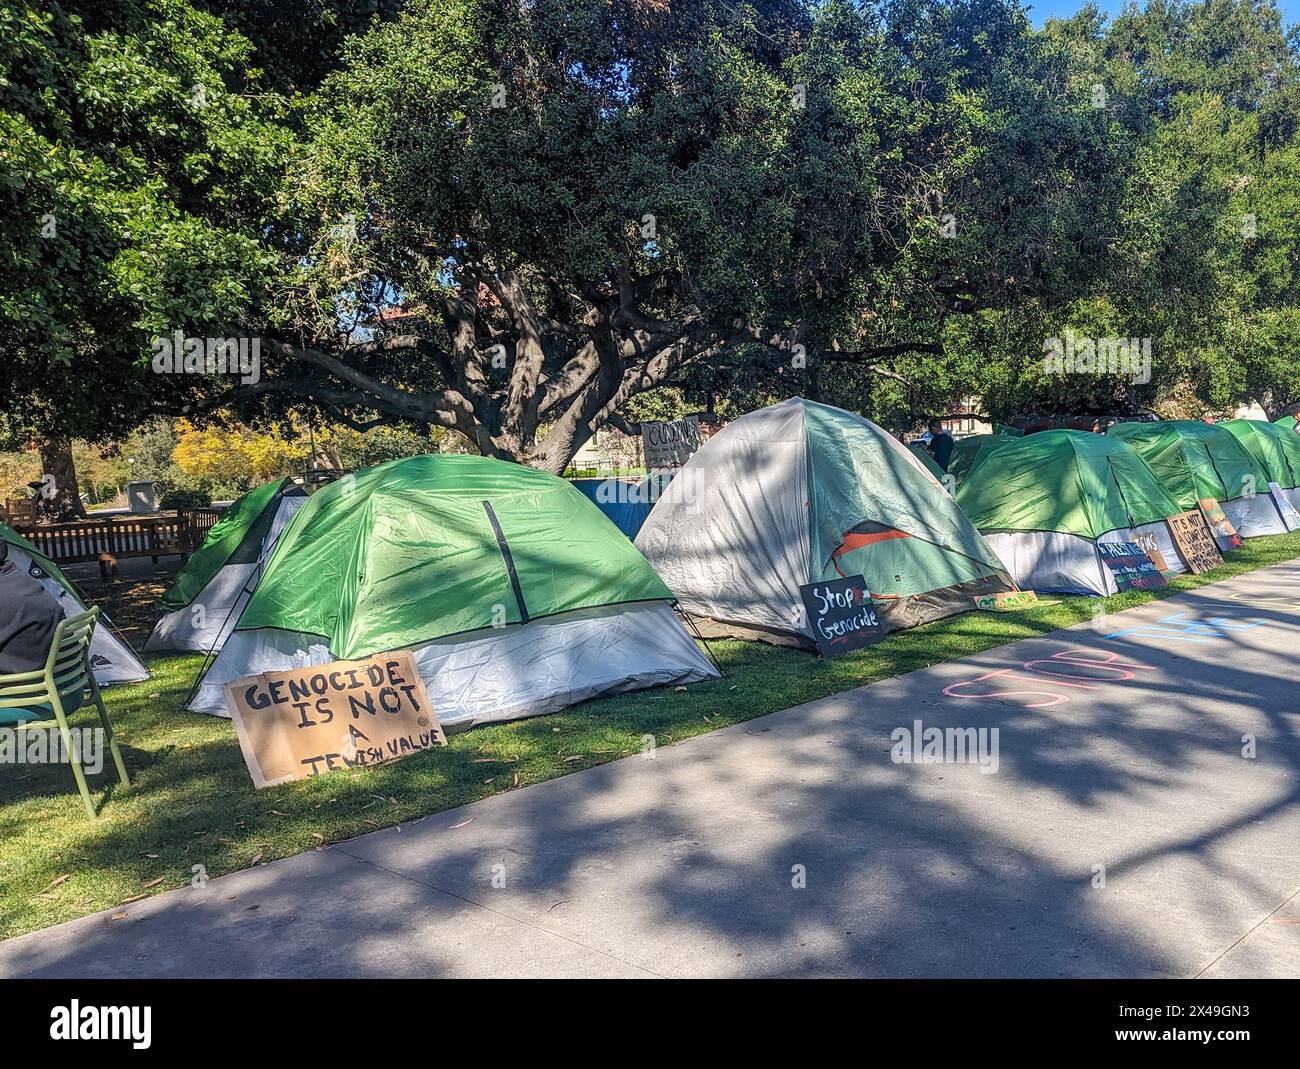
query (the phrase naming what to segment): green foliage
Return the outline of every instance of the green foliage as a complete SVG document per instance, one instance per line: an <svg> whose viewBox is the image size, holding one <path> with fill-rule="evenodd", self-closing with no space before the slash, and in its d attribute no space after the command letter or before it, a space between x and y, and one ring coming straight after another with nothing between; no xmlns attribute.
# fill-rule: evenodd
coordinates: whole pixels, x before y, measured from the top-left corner
<svg viewBox="0 0 1300 1069"><path fill-rule="evenodd" d="M171 510L203 507L211 505L214 496L208 491L199 487L174 487L164 492L160 500L159 507L165 510Z"/></svg>
<svg viewBox="0 0 1300 1069"><path fill-rule="evenodd" d="M183 0L7 0L0 8L0 212L5 222L5 241L0 250L0 338L7 360L5 431L11 440L68 432L89 438L120 431L160 404L180 404L197 386L192 376L154 376L149 367L151 337L179 329L189 336L229 336L260 321L254 310L277 262L276 188L292 141L282 100L261 90L249 43Z"/></svg>
<svg viewBox="0 0 1300 1069"><path fill-rule="evenodd" d="M1091 7L1036 32L1014 0L752 0L533 0L313 0L293 7L257 0L6 0L0 3L0 335L9 371L0 437L11 448L48 435L101 439L156 413L226 404L256 424L297 416L461 431L482 451L559 466L610 416L715 406L723 414L797 392L849 406L897 427L975 394L1001 419L1026 409L1149 406L1188 393L1212 409L1257 399L1271 412L1300 397L1300 66L1272 0L1155 0L1108 20ZM177 330L192 336L264 335L264 381L228 397L228 382L150 372L151 338ZM1065 333L1152 339L1153 380L1045 372L1043 343ZM447 317L448 299L474 302L468 335ZM530 365L520 319L541 323L537 367ZM390 329L376 318L399 301L410 313ZM471 367L499 344L507 364ZM303 346L344 360L341 368L301 354Z"/></svg>

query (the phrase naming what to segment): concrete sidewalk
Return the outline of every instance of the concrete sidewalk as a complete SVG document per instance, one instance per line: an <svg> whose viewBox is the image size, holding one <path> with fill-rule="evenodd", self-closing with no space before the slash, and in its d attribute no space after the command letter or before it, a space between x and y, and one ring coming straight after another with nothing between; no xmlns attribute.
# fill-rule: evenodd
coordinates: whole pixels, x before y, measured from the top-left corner
<svg viewBox="0 0 1300 1069"><path fill-rule="evenodd" d="M1300 566L1284 565L788 710L724 730L313 852L0 943L0 976L1299 976L1300 967ZM891 759L891 733L920 719L924 728L998 728L997 772L973 763L903 763Z"/></svg>

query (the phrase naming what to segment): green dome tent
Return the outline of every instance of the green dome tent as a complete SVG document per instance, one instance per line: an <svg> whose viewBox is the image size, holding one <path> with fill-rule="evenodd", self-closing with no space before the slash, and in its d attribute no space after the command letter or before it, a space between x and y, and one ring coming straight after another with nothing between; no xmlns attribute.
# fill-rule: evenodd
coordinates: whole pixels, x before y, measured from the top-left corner
<svg viewBox="0 0 1300 1069"><path fill-rule="evenodd" d="M1216 425L1193 420L1114 424L1106 433L1131 445L1148 464L1169 493L1184 511L1197 508L1200 500L1215 499L1223 504L1223 510L1242 538L1283 533L1288 530L1268 490L1265 470L1229 431Z"/></svg>
<svg viewBox="0 0 1300 1069"><path fill-rule="evenodd" d="M234 502L219 522L211 528L199 549L190 557L160 601L169 611L158 620L146 644L146 651L182 649L212 652L220 649L255 586L260 569L285 526L307 500L307 492L288 477L253 489Z"/></svg>
<svg viewBox="0 0 1300 1069"><path fill-rule="evenodd" d="M7 559L36 579L68 617L87 611L87 604L61 570L34 545L7 525L0 524L0 540L7 544ZM89 653L91 665L96 681L101 685L122 682L135 682L149 678L149 673L127 643L116 634L108 617L101 611L99 625L95 628Z"/></svg>
<svg viewBox="0 0 1300 1069"><path fill-rule="evenodd" d="M911 449L868 420L840 409L796 398L739 417L705 443L662 494L638 535L637 544L688 612L707 621L712 632L806 647L813 646L812 630L804 618L799 586L859 574L865 578L885 629L894 630L973 608L973 596L1011 589L1002 564Z"/></svg>
<svg viewBox="0 0 1300 1069"><path fill-rule="evenodd" d="M1300 509L1300 435L1273 423L1244 419L1226 420L1219 425L1234 435L1264 469L1271 484L1275 484L1279 493L1294 509ZM1293 516L1287 527L1296 525Z"/></svg>
<svg viewBox="0 0 1300 1069"><path fill-rule="evenodd" d="M964 437L956 440L948 471L959 484L975 466L982 462L987 456L1003 446L1020 441L1021 437L999 434L983 434Z"/></svg>
<svg viewBox="0 0 1300 1069"><path fill-rule="evenodd" d="M188 708L225 715L222 684L242 676L409 648L443 725L464 726L549 712L597 695L661 684L694 682L718 675L671 609L672 595L633 546L593 503L561 478L519 465L472 456L419 456L388 462L333 482L311 496L281 535L224 647L204 678Z"/></svg>
<svg viewBox="0 0 1300 1069"><path fill-rule="evenodd" d="M1285 430L1295 432L1300 419L1294 414L1287 414L1274 421L1274 425L1282 427Z"/></svg>
<svg viewBox="0 0 1300 1069"><path fill-rule="evenodd" d="M1172 571L1186 571L1164 521L1182 511L1135 451L1119 440L1083 431L1051 430L1015 439L985 457L958 486L956 500L1023 588L1044 591L1106 595L1118 589L1095 547L1095 543L1146 540L1158 547Z"/></svg>

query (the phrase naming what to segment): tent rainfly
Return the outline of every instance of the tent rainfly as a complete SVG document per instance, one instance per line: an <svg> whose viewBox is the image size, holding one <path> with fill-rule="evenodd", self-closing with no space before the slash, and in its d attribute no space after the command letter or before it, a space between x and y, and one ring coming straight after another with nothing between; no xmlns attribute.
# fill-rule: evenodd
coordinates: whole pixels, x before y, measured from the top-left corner
<svg viewBox="0 0 1300 1069"><path fill-rule="evenodd" d="M1138 452L1183 511L1197 509L1199 501L1213 499L1221 502L1225 514L1242 538L1284 533L1288 529L1268 491L1268 476L1252 454L1224 427L1195 420L1172 420L1168 421L1114 424L1106 433L1129 444ZM1223 538L1219 538L1221 548L1228 548Z"/></svg>
<svg viewBox="0 0 1300 1069"><path fill-rule="evenodd" d="M0 523L0 538L8 544L8 559L36 579L58 604L66 617L85 612L88 607L71 583L54 563L46 557L31 543L8 526ZM137 682L149 678L148 671L123 639L114 632L110 620L101 612L99 622L94 631L90 651L91 668L99 685L124 682Z"/></svg>
<svg viewBox="0 0 1300 1069"><path fill-rule="evenodd" d="M1160 551L1170 571L1181 572L1187 570L1164 521L1182 511L1138 454L1121 440L1074 430L1052 430L1025 436L988 455L959 485L956 499L1023 588L1049 592L1109 595L1119 589L1095 547L1096 542L1144 541Z"/></svg>
<svg viewBox="0 0 1300 1069"><path fill-rule="evenodd" d="M989 454L1008 444L1020 441L1021 437L999 434L980 434L956 439L948 471L954 478L955 483L959 483Z"/></svg>
<svg viewBox="0 0 1300 1069"><path fill-rule="evenodd" d="M146 644L145 651L176 650L217 651L222 647L251 594L264 563L284 528L308 498L305 491L288 477L256 488L236 500L219 522L212 527L200 548L191 556L161 600L164 608L171 610L159 619Z"/></svg>
<svg viewBox="0 0 1300 1069"><path fill-rule="evenodd" d="M601 695L663 684L686 684L719 675L672 611L672 595L633 546L592 502L562 479L529 467L473 456L416 456L382 464L332 482L312 495L278 541L223 648L197 687L189 709L226 716L222 684L244 676L409 649L443 726L455 728L546 713Z"/></svg>
<svg viewBox="0 0 1300 1069"><path fill-rule="evenodd" d="M636 543L688 612L702 619L707 631L809 648L814 645L799 590L802 585L861 574L868 585L885 629L895 630L974 608L974 596L1011 589L1004 567L937 480L905 445L868 420L837 408L793 398L738 418L704 444L663 493L639 534Z"/></svg>

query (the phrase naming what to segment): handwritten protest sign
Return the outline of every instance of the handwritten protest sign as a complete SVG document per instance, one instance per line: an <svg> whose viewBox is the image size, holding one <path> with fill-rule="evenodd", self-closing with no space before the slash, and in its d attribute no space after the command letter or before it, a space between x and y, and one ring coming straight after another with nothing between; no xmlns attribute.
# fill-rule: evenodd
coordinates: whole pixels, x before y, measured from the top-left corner
<svg viewBox="0 0 1300 1069"><path fill-rule="evenodd" d="M819 653L827 658L873 644L884 638L884 631L863 576L859 575L801 586L800 592Z"/></svg>
<svg viewBox="0 0 1300 1069"><path fill-rule="evenodd" d="M1034 590L1013 590L981 595L973 597L975 608L986 611L1009 612L1059 604L1059 601L1041 601Z"/></svg>
<svg viewBox="0 0 1300 1069"><path fill-rule="evenodd" d="M1242 545L1242 541L1238 533L1224 512L1220 503L1215 498L1199 499L1199 507L1204 516L1220 547L1224 549L1231 548L1238 548Z"/></svg>
<svg viewBox="0 0 1300 1069"><path fill-rule="evenodd" d="M1142 589L1155 589L1167 586L1168 582L1151 557L1135 542L1097 542L1097 548L1102 560L1111 572L1119 590Z"/></svg>
<svg viewBox="0 0 1300 1069"><path fill-rule="evenodd" d="M646 468L652 471L682 467L701 446L701 438L698 415L693 415L671 421L641 421Z"/></svg>
<svg viewBox="0 0 1300 1069"><path fill-rule="evenodd" d="M260 788L338 770L384 763L436 745L446 745L445 736L408 651L242 678L225 685L225 697L235 723L242 750L255 786Z"/></svg>
<svg viewBox="0 0 1300 1069"><path fill-rule="evenodd" d="M1160 547L1159 541L1153 533L1134 533L1133 540L1149 557L1160 572L1167 573L1171 571Z"/></svg>
<svg viewBox="0 0 1300 1069"><path fill-rule="evenodd" d="M1166 522L1176 547L1192 572L1199 573L1209 571L1223 563L1223 558L1202 514L1199 509L1184 512L1167 518Z"/></svg>

